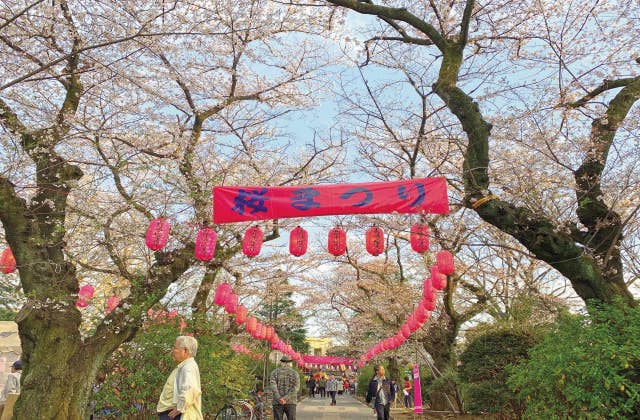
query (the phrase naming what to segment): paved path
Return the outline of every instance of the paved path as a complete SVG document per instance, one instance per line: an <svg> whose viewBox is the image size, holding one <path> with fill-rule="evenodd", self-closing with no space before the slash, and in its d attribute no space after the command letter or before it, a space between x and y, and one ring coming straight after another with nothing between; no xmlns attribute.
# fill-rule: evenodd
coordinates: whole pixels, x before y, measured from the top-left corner
<svg viewBox="0 0 640 420"><path fill-rule="evenodd" d="M336 398L337 406L330 406L331 399L329 397L325 398L305 398L297 407L297 412L296 419L301 420L332 419L337 420L360 420L364 419L375 420L375 416L372 409L366 406L351 396L346 396L338 395Z"/></svg>

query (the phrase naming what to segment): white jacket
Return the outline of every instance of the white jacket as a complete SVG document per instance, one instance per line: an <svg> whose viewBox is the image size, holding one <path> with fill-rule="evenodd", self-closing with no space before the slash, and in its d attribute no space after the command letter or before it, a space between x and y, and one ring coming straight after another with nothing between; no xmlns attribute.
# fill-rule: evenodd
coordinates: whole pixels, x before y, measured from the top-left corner
<svg viewBox="0 0 640 420"><path fill-rule="evenodd" d="M175 403L177 410L183 413L186 411L188 398L192 402L194 395L199 395L195 403L198 412L201 412L201 402L199 397L201 394L201 385L199 369L197 364L194 358L190 357L179 364L174 385L173 402ZM188 397L191 392L191 398Z"/></svg>

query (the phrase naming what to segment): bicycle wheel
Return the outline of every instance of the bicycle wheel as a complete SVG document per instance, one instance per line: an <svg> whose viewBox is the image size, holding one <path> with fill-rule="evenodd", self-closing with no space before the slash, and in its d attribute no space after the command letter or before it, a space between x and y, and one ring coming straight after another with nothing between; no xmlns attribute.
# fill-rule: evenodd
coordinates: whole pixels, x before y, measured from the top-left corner
<svg viewBox="0 0 640 420"><path fill-rule="evenodd" d="M233 407L229 405L225 405L217 414L215 418L215 420L238 420L238 417L236 411Z"/></svg>
<svg viewBox="0 0 640 420"><path fill-rule="evenodd" d="M253 410L250 404L246 402L242 401L237 403L235 408L238 415L238 420L253 420Z"/></svg>

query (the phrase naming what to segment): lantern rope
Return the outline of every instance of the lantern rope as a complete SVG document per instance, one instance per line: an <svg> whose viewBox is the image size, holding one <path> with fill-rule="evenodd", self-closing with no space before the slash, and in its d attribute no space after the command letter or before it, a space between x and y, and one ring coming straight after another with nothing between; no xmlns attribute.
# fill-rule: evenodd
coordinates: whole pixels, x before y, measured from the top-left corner
<svg viewBox="0 0 640 420"><path fill-rule="evenodd" d="M479 199L473 203L471 205L472 209L476 209L487 202L499 198L496 194L491 194L486 196Z"/></svg>

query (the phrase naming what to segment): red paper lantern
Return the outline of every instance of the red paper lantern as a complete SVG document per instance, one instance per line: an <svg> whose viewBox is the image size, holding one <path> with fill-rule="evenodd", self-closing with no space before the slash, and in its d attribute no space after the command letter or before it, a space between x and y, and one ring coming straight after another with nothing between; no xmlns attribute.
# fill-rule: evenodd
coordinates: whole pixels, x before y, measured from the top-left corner
<svg viewBox="0 0 640 420"><path fill-rule="evenodd" d="M411 315L410 315L407 321L407 323L411 332L415 332L416 330L420 328L420 326L417 321L414 314L413 314Z"/></svg>
<svg viewBox="0 0 640 420"><path fill-rule="evenodd" d="M442 290L446 287L447 283L447 277L439 271L439 266L435 265L430 267L430 271L431 281L434 288L438 290Z"/></svg>
<svg viewBox="0 0 640 420"><path fill-rule="evenodd" d="M366 231L366 248L369 253L374 256L379 255L384 252L385 247L384 240L384 233L381 227L373 226Z"/></svg>
<svg viewBox="0 0 640 420"><path fill-rule="evenodd" d="M206 227L198 231L195 243L195 256L198 260L203 261L209 261L214 257L216 248L217 238L217 233L212 228Z"/></svg>
<svg viewBox="0 0 640 420"><path fill-rule="evenodd" d="M107 299L105 310L105 314L109 314L112 311L118 306L119 302L119 298L115 296L112 296Z"/></svg>
<svg viewBox="0 0 640 420"><path fill-rule="evenodd" d="M266 340L270 341L274 334L275 333L274 328L273 326L267 326L265 332L264 336L265 340Z"/></svg>
<svg viewBox="0 0 640 420"><path fill-rule="evenodd" d="M78 295L78 299L76 303L76 306L80 308L84 308L84 307L88 306L89 302L93 296L94 292L94 290L93 286L89 285L85 285L80 288Z"/></svg>
<svg viewBox="0 0 640 420"><path fill-rule="evenodd" d="M332 255L337 256L343 255L346 251L346 232L342 229L337 227L330 230L328 236L328 250Z"/></svg>
<svg viewBox="0 0 640 420"><path fill-rule="evenodd" d="M411 334L411 331L408 324L406 323L404 323L401 328L401 333L404 338L409 338Z"/></svg>
<svg viewBox="0 0 640 420"><path fill-rule="evenodd" d="M262 244L263 238L263 233L259 226L253 226L248 229L245 233L243 240L243 253L249 257L253 257L257 256L260 252Z"/></svg>
<svg viewBox="0 0 640 420"><path fill-rule="evenodd" d="M231 292L232 294L231 286L227 283L226 282L218 285L215 294L214 299L214 303L221 306L225 305L227 297Z"/></svg>
<svg viewBox="0 0 640 420"><path fill-rule="evenodd" d="M5 248L0 256L0 269L4 274L8 274L13 273L16 269L16 262L13 254L10 248Z"/></svg>
<svg viewBox="0 0 640 420"><path fill-rule="evenodd" d="M437 266L439 267L439 271L445 275L449 275L453 274L455 269L454 264L453 255L449 251L444 250L437 252L436 256Z"/></svg>
<svg viewBox="0 0 640 420"><path fill-rule="evenodd" d="M432 281L429 277L427 278L426 278L423 284L423 296L425 301L435 301L436 299L436 291L432 285Z"/></svg>
<svg viewBox="0 0 640 420"><path fill-rule="evenodd" d="M425 301L421 300L418 304L414 312L416 321L421 324L423 324L426 320L427 319L426 312L423 302Z"/></svg>
<svg viewBox="0 0 640 420"><path fill-rule="evenodd" d="M154 251L162 249L167 243L170 231L170 224L166 218L158 218L151 221L147 230L145 243L148 248Z"/></svg>
<svg viewBox="0 0 640 420"><path fill-rule="evenodd" d="M426 298L421 301L426 311L431 311L435 310L436 306L436 304L435 300L427 300Z"/></svg>
<svg viewBox="0 0 640 420"><path fill-rule="evenodd" d="M256 327L252 333L251 334L253 338L258 339L261 333L262 325L262 323L258 322L256 322Z"/></svg>
<svg viewBox="0 0 640 420"><path fill-rule="evenodd" d="M229 293L225 301L224 308L225 312L226 312L230 314L235 312L237 308L238 302L238 296L234 293Z"/></svg>
<svg viewBox="0 0 640 420"><path fill-rule="evenodd" d="M257 319L251 316L249 316L246 321L245 326L246 331L251 334L253 334L256 329L257 325Z"/></svg>
<svg viewBox="0 0 640 420"><path fill-rule="evenodd" d="M392 338L393 342L393 348L397 348L400 347L401 343L399 338L396 336L395 336Z"/></svg>
<svg viewBox="0 0 640 420"><path fill-rule="evenodd" d="M388 338L386 339L385 340L385 349L387 350L391 350L395 348L394 346L395 346L393 338Z"/></svg>
<svg viewBox="0 0 640 420"><path fill-rule="evenodd" d="M298 226L291 231L290 236L289 249L291 254L297 257L304 255L307 251L308 235L307 231L299 226Z"/></svg>
<svg viewBox="0 0 640 420"><path fill-rule="evenodd" d="M429 247L429 229L428 225L419 223L421 224L416 224L411 227L410 236L410 240L411 246L414 251L419 253L423 253L427 251Z"/></svg>
<svg viewBox="0 0 640 420"><path fill-rule="evenodd" d="M247 308L242 305L238 305L235 314L235 322L239 324L241 324L245 322L247 317L248 312Z"/></svg>

